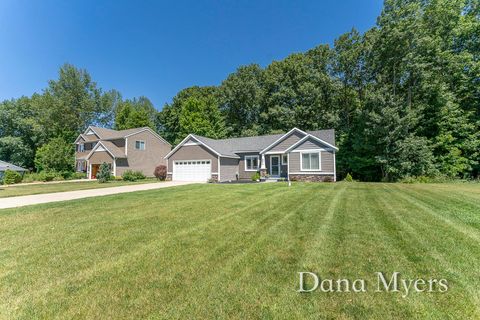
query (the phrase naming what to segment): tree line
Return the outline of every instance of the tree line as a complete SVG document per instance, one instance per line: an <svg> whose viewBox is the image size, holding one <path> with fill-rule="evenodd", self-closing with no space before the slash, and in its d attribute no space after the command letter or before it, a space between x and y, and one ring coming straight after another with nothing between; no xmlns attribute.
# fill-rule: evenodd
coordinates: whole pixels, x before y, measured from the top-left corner
<svg viewBox="0 0 480 320"><path fill-rule="evenodd" d="M218 86L192 87L181 90L159 113L147 98L124 100L116 90L103 92L90 78L87 72L68 65L61 67L58 80L51 81L42 94L6 101L0 104L0 158L22 165L33 166L37 149L55 137L70 143L90 124L123 129L140 126L150 126L174 145L190 132L214 138L248 136L284 132L294 127L308 130L335 128L338 148L337 171L341 177L350 172L355 178L367 181L394 181L412 176L479 177L480 124L480 2L473 0L387 0L375 26L362 34L354 29L336 38L333 46L320 45L305 52L292 54L265 67L254 64L239 67Z"/></svg>

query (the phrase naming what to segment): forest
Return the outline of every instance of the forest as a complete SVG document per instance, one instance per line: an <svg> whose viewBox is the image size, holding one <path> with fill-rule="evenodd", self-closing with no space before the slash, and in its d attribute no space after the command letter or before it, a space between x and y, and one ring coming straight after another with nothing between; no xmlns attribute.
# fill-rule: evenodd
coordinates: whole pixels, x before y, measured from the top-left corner
<svg viewBox="0 0 480 320"><path fill-rule="evenodd" d="M0 102L0 159L34 170L73 170L73 141L89 124L118 129L149 126L174 145L190 133L219 138L259 135L284 132L296 127L305 130L335 128L338 151L336 172L341 180L348 172L356 179L364 181L396 181L411 177L428 177L478 179L480 167L480 2L476 0L386 0L375 26L363 33L354 29L338 37L332 45L321 44L305 52L293 53L287 57L263 67L257 64L240 66L217 86L184 88L165 106L154 106L146 96L125 100L117 90L102 90L87 71L65 63L59 70L58 79L50 80L47 87L40 93ZM58 151L50 157L52 148Z"/></svg>

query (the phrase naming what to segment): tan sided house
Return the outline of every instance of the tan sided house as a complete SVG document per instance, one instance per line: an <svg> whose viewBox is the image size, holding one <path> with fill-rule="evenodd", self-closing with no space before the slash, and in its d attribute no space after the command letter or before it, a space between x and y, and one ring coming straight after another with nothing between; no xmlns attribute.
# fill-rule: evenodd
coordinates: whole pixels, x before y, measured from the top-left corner
<svg viewBox="0 0 480 320"><path fill-rule="evenodd" d="M308 181L336 181L335 155L338 149L335 145L335 130L304 131L294 128L288 132L283 134L248 137L217 140L190 134L170 152L165 156L167 160L167 179L181 181L206 181L210 179L221 182L240 180L251 180L252 175L258 172L264 177L271 179L282 179Z"/></svg>
<svg viewBox="0 0 480 320"><path fill-rule="evenodd" d="M86 172L89 179L95 179L100 165L104 162L110 165L113 176L121 176L124 171L129 170L138 170L143 172L147 176L152 176L156 165L162 164L166 165L165 155L169 153L171 149L171 145L151 129L147 127L124 130L119 130L121 131L91 126L75 140L76 150L76 171L81 172Z"/></svg>

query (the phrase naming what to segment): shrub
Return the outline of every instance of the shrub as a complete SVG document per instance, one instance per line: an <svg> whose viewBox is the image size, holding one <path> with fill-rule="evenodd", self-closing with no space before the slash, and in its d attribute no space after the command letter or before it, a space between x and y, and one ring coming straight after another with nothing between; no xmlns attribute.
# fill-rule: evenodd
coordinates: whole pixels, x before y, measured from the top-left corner
<svg viewBox="0 0 480 320"><path fill-rule="evenodd" d="M348 182L352 182L354 181L350 173L347 173L346 177L345 177L344 181Z"/></svg>
<svg viewBox="0 0 480 320"><path fill-rule="evenodd" d="M97 179L99 183L104 183L108 182L111 178L110 166L107 163L103 162L100 166L99 171L96 176Z"/></svg>
<svg viewBox="0 0 480 320"><path fill-rule="evenodd" d="M85 179L87 178L87 174L84 172L76 172L72 174L71 179L75 179L73 180L80 179Z"/></svg>
<svg viewBox="0 0 480 320"><path fill-rule="evenodd" d="M134 181L144 179L146 178L144 174L140 171L126 170L122 175L123 180L128 181Z"/></svg>
<svg viewBox="0 0 480 320"><path fill-rule="evenodd" d="M163 181L166 179L167 175L167 167L164 165L159 165L155 167L154 174L155 177L160 180Z"/></svg>
<svg viewBox="0 0 480 320"><path fill-rule="evenodd" d="M48 172L47 171L43 171L38 174L38 180L46 182L53 181L55 178L57 174L56 173L52 171Z"/></svg>
<svg viewBox="0 0 480 320"><path fill-rule="evenodd" d="M19 183L22 181L22 177L18 172L8 169L7 169L4 174L3 181L4 184L12 184Z"/></svg>
<svg viewBox="0 0 480 320"><path fill-rule="evenodd" d="M258 181L260 178L260 174L259 172L255 172L251 177L251 180L254 181Z"/></svg>

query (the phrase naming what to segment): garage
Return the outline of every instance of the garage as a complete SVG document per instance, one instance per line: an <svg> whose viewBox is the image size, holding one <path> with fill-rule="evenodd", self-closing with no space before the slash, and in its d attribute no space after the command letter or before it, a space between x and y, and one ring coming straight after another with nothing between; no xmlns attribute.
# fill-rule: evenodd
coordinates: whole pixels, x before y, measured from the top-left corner
<svg viewBox="0 0 480 320"><path fill-rule="evenodd" d="M175 181L192 181L205 182L211 178L211 160L184 160L180 161L174 161L173 171L173 175L172 179Z"/></svg>

